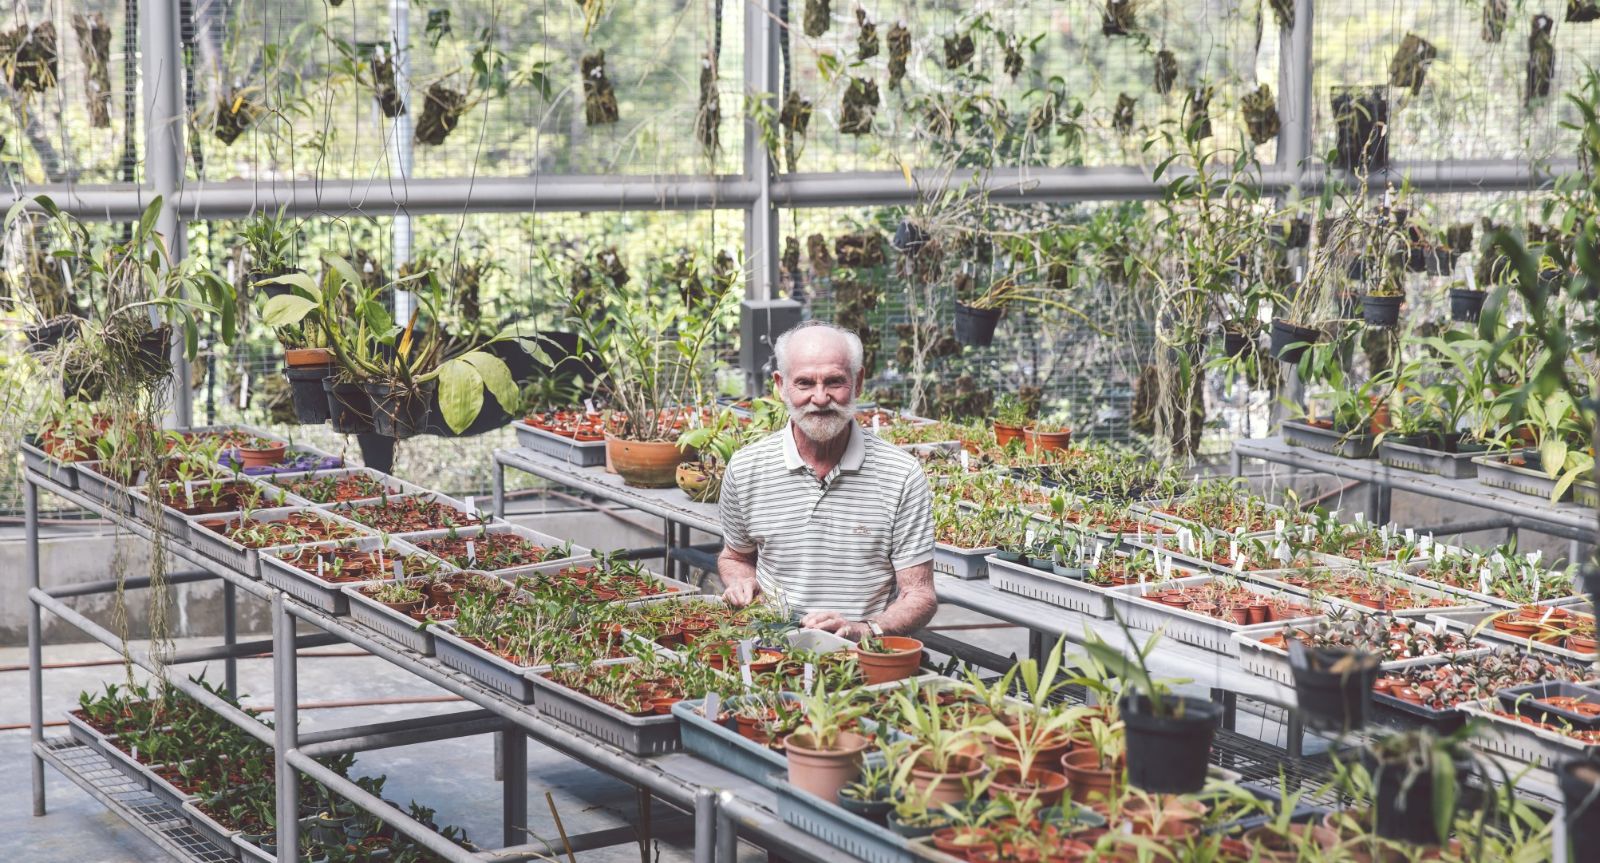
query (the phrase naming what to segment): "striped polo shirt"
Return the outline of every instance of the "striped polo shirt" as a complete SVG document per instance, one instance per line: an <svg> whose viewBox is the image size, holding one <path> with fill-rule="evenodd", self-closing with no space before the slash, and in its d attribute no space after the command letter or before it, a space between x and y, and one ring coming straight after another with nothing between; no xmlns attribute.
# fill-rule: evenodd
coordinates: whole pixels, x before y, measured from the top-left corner
<svg viewBox="0 0 1600 863"><path fill-rule="evenodd" d="M757 552L756 578L767 600L794 614L835 610L850 620L862 620L885 611L896 593L895 571L931 561L935 544L929 484L915 457L850 422L851 436L839 465L820 480L798 453L792 424L735 454L726 469L719 499L725 546L741 553Z"/></svg>

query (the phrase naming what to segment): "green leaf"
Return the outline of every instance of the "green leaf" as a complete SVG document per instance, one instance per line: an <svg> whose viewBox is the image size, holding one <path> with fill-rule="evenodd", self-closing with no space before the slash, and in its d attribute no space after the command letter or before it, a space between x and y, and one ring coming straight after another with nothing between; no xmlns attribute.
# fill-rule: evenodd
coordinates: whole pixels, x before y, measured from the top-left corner
<svg viewBox="0 0 1600 863"><path fill-rule="evenodd" d="M439 402L446 424L458 434L466 429L477 417L482 407L484 383L479 373L472 364L460 359L445 361L439 368Z"/></svg>
<svg viewBox="0 0 1600 863"><path fill-rule="evenodd" d="M1432 758L1433 770L1432 774L1433 786L1432 790L1433 810L1432 815L1437 837L1448 837L1456 806L1457 785L1455 765L1448 751L1436 748Z"/></svg>
<svg viewBox="0 0 1600 863"><path fill-rule="evenodd" d="M320 301L322 297L322 293L318 285L309 275L302 273L291 273L260 280L257 285L281 285L300 290L315 300Z"/></svg>
<svg viewBox="0 0 1600 863"><path fill-rule="evenodd" d="M1565 464L1567 457L1568 447L1564 440L1554 436L1549 436L1541 443L1540 454L1546 474L1553 479L1558 476Z"/></svg>
<svg viewBox="0 0 1600 863"><path fill-rule="evenodd" d="M308 299L294 294L287 294L272 298L265 305L262 317L263 323L270 327L277 328L298 324L303 320L305 316L317 307L315 303Z"/></svg>
<svg viewBox="0 0 1600 863"><path fill-rule="evenodd" d="M143 213L138 226L138 232L140 236L147 236L151 231L161 211L162 203L162 197L158 195L154 197Z"/></svg>
<svg viewBox="0 0 1600 863"><path fill-rule="evenodd" d="M506 363L498 357L483 351L472 351L459 359L471 365L481 378L485 387L492 393L506 413L515 414L520 410L520 392Z"/></svg>
<svg viewBox="0 0 1600 863"><path fill-rule="evenodd" d="M353 287L359 289L363 284L361 277L350 262L343 257L330 255L325 260L329 267Z"/></svg>

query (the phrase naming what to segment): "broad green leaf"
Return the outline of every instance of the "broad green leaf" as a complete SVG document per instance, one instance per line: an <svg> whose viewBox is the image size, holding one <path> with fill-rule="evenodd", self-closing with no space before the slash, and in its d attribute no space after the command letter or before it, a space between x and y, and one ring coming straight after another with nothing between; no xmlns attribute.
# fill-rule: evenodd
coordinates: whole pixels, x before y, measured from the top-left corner
<svg viewBox="0 0 1600 863"><path fill-rule="evenodd" d="M162 197L158 195L154 197L143 213L138 226L138 231L141 236L147 236L152 230L161 211L162 203Z"/></svg>
<svg viewBox="0 0 1600 863"><path fill-rule="evenodd" d="M260 280L257 285L282 285L297 289L305 293L315 300L321 301L322 293L315 281L309 275L302 273L291 273Z"/></svg>
<svg viewBox="0 0 1600 863"><path fill-rule="evenodd" d="M349 261L343 257L330 255L325 260L329 267L339 275L354 288L360 289L363 283L360 275Z"/></svg>
<svg viewBox="0 0 1600 863"><path fill-rule="evenodd" d="M460 358L470 364L480 376L484 385L494 396L506 413L516 414L520 409L520 392L506 363L498 357L483 351L473 351Z"/></svg>
<svg viewBox="0 0 1600 863"><path fill-rule="evenodd" d="M1432 777L1433 783L1432 794L1433 808L1432 817L1437 836L1448 838L1456 807L1457 786L1455 765L1448 752L1440 749L1433 752L1432 765Z"/></svg>
<svg viewBox="0 0 1600 863"><path fill-rule="evenodd" d="M1568 448L1566 443L1558 437L1550 436L1543 441L1540 447L1540 454L1546 474L1552 479L1558 476L1566 462Z"/></svg>
<svg viewBox="0 0 1600 863"><path fill-rule="evenodd" d="M458 434L467 428L477 417L482 407L483 395L483 380L471 364L458 359L452 359L439 366L439 402L446 424Z"/></svg>
<svg viewBox="0 0 1600 863"><path fill-rule="evenodd" d="M294 294L287 294L269 299L263 310L262 319L267 326L277 328L300 323L306 315L316 308L316 304L310 300Z"/></svg>

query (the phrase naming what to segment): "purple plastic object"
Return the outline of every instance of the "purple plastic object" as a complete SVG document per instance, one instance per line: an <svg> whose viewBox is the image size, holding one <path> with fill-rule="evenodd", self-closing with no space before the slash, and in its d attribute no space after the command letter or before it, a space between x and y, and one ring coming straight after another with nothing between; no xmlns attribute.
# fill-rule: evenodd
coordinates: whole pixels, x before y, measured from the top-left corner
<svg viewBox="0 0 1600 863"><path fill-rule="evenodd" d="M337 456L325 456L312 452L291 450L280 463L268 466L245 468L242 472L247 475L255 476L272 475L280 473L299 472L342 468L344 464L343 459ZM240 462L236 449L223 450L219 457L219 463L231 470L239 471Z"/></svg>

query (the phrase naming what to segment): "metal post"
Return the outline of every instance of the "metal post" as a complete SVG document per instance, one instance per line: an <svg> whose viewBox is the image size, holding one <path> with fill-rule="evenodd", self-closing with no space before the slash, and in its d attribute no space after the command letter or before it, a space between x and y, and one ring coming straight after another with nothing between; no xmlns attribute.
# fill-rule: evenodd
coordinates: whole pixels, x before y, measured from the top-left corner
<svg viewBox="0 0 1600 863"><path fill-rule="evenodd" d="M520 729L512 729L496 735L501 742L499 764L503 785L503 845L507 847L527 842L527 805L528 791L527 768L527 735Z"/></svg>
<svg viewBox="0 0 1600 863"><path fill-rule="evenodd" d="M395 41L395 83L407 110L393 120L392 126L396 174L402 187L411 179L414 165L413 114L416 109L410 86L409 15L410 0L390 0L388 10ZM414 237L412 220L408 212L401 210L395 214L392 227L393 259L397 264L410 262ZM395 291L394 304L396 319L406 321L411 309L412 299L410 291Z"/></svg>
<svg viewBox="0 0 1600 863"><path fill-rule="evenodd" d="M40 606L30 596L28 626L29 684L29 710L31 739L35 745L43 742L42 693L42 635ZM30 590L40 587L39 533L37 487L25 477L23 485L25 514L26 564ZM46 815L44 772L43 760L34 752L30 757L34 817Z"/></svg>
<svg viewBox="0 0 1600 863"><path fill-rule="evenodd" d="M652 794L648 788L638 788L637 793L638 819L638 841L640 857L640 863L651 863L650 850L652 835L651 815L653 802Z"/></svg>
<svg viewBox="0 0 1600 863"><path fill-rule="evenodd" d="M663 571L667 578L676 578L676 572L677 562L672 552L676 545L676 533L674 524L670 518L663 518Z"/></svg>
<svg viewBox="0 0 1600 863"><path fill-rule="evenodd" d="M224 645L230 647L237 645L237 588L231 581L223 580L223 607ZM231 653L225 658L225 691L231 696L237 697L237 666L236 657Z"/></svg>
<svg viewBox="0 0 1600 863"><path fill-rule="evenodd" d="M1277 141L1277 167L1288 172L1297 193L1304 190L1300 187L1311 152L1311 130L1314 111L1312 84L1312 38L1315 0L1294 0L1294 27L1286 33L1280 49L1279 98L1280 131Z"/></svg>
<svg viewBox="0 0 1600 863"><path fill-rule="evenodd" d="M178 194L185 162L183 145L186 126L186 117L181 96L182 78L179 45L178 2L141 2L139 8L139 22L141 29L142 83L146 105L144 165L151 192L162 197L163 205L156 223L156 231L164 238L171 261L184 258L186 244L179 212ZM172 422L178 427L192 426L192 386L190 365L183 360L183 340L175 337L171 350L173 372Z"/></svg>
<svg viewBox="0 0 1600 863"><path fill-rule="evenodd" d="M737 863L737 847L738 835L737 824L726 806L733 797L730 791L722 791L719 796L715 819L715 863Z"/></svg>
<svg viewBox="0 0 1600 863"><path fill-rule="evenodd" d="M275 675L274 690L274 706L277 838L280 858L296 859L298 846L298 787L295 770L288 761L288 753L298 746L297 723L297 659L295 641L296 620L287 609L284 593L276 592L272 599L273 662Z"/></svg>
<svg viewBox="0 0 1600 863"><path fill-rule="evenodd" d="M497 452L493 460L492 480L493 498L493 510L496 518L505 518L505 465L499 460Z"/></svg>
<svg viewBox="0 0 1600 863"><path fill-rule="evenodd" d="M702 787L696 790L694 805L694 863L714 863L717 817L716 797L710 789Z"/></svg>
<svg viewBox="0 0 1600 863"><path fill-rule="evenodd" d="M778 215L773 205L772 188L773 159L762 143L761 129L746 111L743 157L744 177L756 183L755 198L746 211L745 257L749 274L745 295L751 299L769 299L773 297L778 280ZM745 4L745 38L744 91L751 99L758 95L771 103L772 111L776 111L777 56L774 49L777 26L764 0L748 0Z"/></svg>

